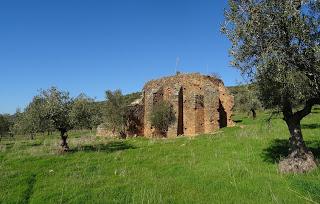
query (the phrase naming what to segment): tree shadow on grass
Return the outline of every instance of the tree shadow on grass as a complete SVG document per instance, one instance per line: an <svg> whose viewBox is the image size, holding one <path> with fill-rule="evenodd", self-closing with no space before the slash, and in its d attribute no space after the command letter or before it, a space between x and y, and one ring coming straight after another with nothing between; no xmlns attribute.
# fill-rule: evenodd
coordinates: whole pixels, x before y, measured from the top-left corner
<svg viewBox="0 0 320 204"><path fill-rule="evenodd" d="M22 199L21 203L29 203L29 201L32 196L34 189L34 188L36 181L36 173L35 175L34 173L30 175L27 180L27 188L24 193L23 196L23 201Z"/></svg>
<svg viewBox="0 0 320 204"><path fill-rule="evenodd" d="M43 145L42 143L33 143L28 146L30 146L35 147Z"/></svg>
<svg viewBox="0 0 320 204"><path fill-rule="evenodd" d="M76 147L70 150L71 153L80 152L103 152L110 153L114 152L119 151L130 149L136 149L136 147L130 144L128 144L122 141L114 141L112 142L100 144L87 144Z"/></svg>
<svg viewBox="0 0 320 204"><path fill-rule="evenodd" d="M268 148L264 149L262 153L262 157L265 162L274 163L278 163L281 159L286 157L289 153L289 141L286 139L277 139L273 140ZM306 141L306 144L310 151L312 151L316 159L319 159L320 157L320 141Z"/></svg>
<svg viewBox="0 0 320 204"><path fill-rule="evenodd" d="M301 127L303 129L316 129L320 128L320 124L302 124Z"/></svg>

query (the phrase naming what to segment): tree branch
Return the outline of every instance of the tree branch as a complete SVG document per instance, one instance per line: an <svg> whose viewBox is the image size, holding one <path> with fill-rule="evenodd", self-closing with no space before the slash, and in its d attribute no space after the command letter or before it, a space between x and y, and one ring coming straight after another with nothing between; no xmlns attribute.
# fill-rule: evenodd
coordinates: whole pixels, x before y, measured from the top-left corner
<svg viewBox="0 0 320 204"><path fill-rule="evenodd" d="M320 98L314 98L307 100L303 109L295 113L294 112L294 116L295 116L300 120L302 119L309 114L310 114L313 106L318 104L319 106L320 104Z"/></svg>

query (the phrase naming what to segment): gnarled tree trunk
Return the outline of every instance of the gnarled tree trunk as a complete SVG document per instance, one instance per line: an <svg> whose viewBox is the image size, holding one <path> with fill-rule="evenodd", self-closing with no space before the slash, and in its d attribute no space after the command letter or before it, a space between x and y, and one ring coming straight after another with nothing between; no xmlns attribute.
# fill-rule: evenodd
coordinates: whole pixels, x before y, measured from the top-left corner
<svg viewBox="0 0 320 204"><path fill-rule="evenodd" d="M62 151L66 152L69 151L69 147L67 141L67 137L68 137L67 132L68 131L64 129L60 129L61 143Z"/></svg>
<svg viewBox="0 0 320 204"><path fill-rule="evenodd" d="M304 116L305 116L309 113L302 114L302 112L298 112L294 114L292 113L292 109L291 107L283 112L285 121L288 127L290 133L289 146L290 144L289 151L289 155L284 159L279 162L279 168L280 172L285 173L304 173L312 170L316 168L317 166L313 153L307 148L303 138L300 122Z"/></svg>
<svg viewBox="0 0 320 204"><path fill-rule="evenodd" d="M308 151L303 138L301 128L300 121L297 121L293 119L292 120L286 121L290 134L289 144L290 142L289 155L291 157L299 157L304 155L309 152Z"/></svg>

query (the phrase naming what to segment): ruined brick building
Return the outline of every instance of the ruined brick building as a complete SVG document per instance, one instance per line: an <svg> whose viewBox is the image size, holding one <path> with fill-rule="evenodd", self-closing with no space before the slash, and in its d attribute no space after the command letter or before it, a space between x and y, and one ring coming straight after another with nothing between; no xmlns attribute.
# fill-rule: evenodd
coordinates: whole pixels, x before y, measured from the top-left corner
<svg viewBox="0 0 320 204"><path fill-rule="evenodd" d="M128 131L128 135L141 135L147 137L152 137L156 131L150 124L149 117L154 105L163 100L167 101L172 105L176 119L174 124L170 126L167 133L166 137L175 137L179 135L193 136L194 135L206 133L211 133L221 128L234 125L231 119L233 104L233 98L224 86L223 82L219 79L209 76L202 75L197 73L192 74L178 74L174 76L166 77L157 80L153 80L146 83L143 90L142 98L133 103L131 109L134 110L139 110L134 118L136 127Z"/></svg>

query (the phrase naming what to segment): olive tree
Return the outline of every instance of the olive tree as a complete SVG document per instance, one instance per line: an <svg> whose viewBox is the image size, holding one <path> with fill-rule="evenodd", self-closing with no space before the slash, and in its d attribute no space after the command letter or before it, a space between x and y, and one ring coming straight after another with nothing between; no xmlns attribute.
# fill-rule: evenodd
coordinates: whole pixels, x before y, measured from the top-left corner
<svg viewBox="0 0 320 204"><path fill-rule="evenodd" d="M14 115L14 123L11 129L11 132L15 135L17 135L24 134L23 127L24 122L23 119L23 114L19 108Z"/></svg>
<svg viewBox="0 0 320 204"><path fill-rule="evenodd" d="M35 96L32 101L26 108L24 112L21 116L20 119L21 126L24 133L25 134L29 134L31 137L31 139L34 139L34 137L37 133L46 131L49 125L48 124L50 123L50 119L45 117L45 109L44 109L46 104L44 98L38 97L40 96Z"/></svg>
<svg viewBox="0 0 320 204"><path fill-rule="evenodd" d="M151 124L159 133L161 135L166 135L169 127L174 123L176 119L173 109L172 105L168 102L164 101L161 101L154 105L150 114L149 117Z"/></svg>
<svg viewBox="0 0 320 204"><path fill-rule="evenodd" d="M262 107L261 103L258 97L258 95L255 84L251 84L247 85L242 85L235 87L230 88L232 94L234 95L234 101L235 105L234 109L237 111L243 112L250 113L252 114L252 118L255 119L257 115L257 110L261 109Z"/></svg>
<svg viewBox="0 0 320 204"><path fill-rule="evenodd" d="M112 131L112 133L123 137L127 136L128 129L130 129L132 124L130 123L133 116L132 109L130 108L130 104L136 100L136 99L141 98L141 93L138 92L125 95L122 94L121 90L117 90L113 91L110 90L106 91L106 100L104 106L103 117L104 125ZM96 106L97 110L99 110L99 107L97 103ZM99 119L99 114L95 114L96 115Z"/></svg>
<svg viewBox="0 0 320 204"><path fill-rule="evenodd" d="M14 124L12 128L13 133L16 134L21 134L30 136L31 139L34 139L34 136L38 133L43 133L47 132L49 135L54 129L52 120L45 115L45 110L46 102L44 98L40 96L35 96L32 100L27 106L24 110L24 112L17 111L14 116Z"/></svg>
<svg viewBox="0 0 320 204"><path fill-rule="evenodd" d="M320 103L320 26L320 1L308 0L229 0L229 8L225 13L225 23L222 27L222 31L230 40L232 44L230 54L233 58L232 65L237 68L247 77L257 84L261 101L266 108L274 108L283 113L283 118L286 123L290 133L290 147L288 157L280 162L280 170L284 172L304 172L315 168L314 156L307 148L302 135L300 121L311 112L313 106Z"/></svg>
<svg viewBox="0 0 320 204"><path fill-rule="evenodd" d="M72 106L71 112L71 116L72 122L75 128L80 129L92 129L94 126L94 116L96 113L93 105L94 101L94 100L84 94L81 94L77 97L76 97Z"/></svg>
<svg viewBox="0 0 320 204"><path fill-rule="evenodd" d="M0 140L1 140L3 136L7 135L9 133L11 124L8 118L8 116L0 114Z"/></svg>
<svg viewBox="0 0 320 204"><path fill-rule="evenodd" d="M90 104L91 116L91 127L94 128L98 127L101 123L103 123L104 106L103 103L99 102L94 102Z"/></svg>
<svg viewBox="0 0 320 204"><path fill-rule="evenodd" d="M43 111L44 117L48 120L52 121L53 127L60 132L61 142L61 146L64 151L68 151L69 149L67 141L68 135L68 131L73 128L71 117L71 111L73 103L73 99L70 97L68 92L59 90L55 87L53 87L47 90L43 90L38 97L42 100L44 101L44 106Z"/></svg>
<svg viewBox="0 0 320 204"><path fill-rule="evenodd" d="M106 102L105 106L104 117L105 125L109 128L110 128L114 135L120 133L121 135L125 134L126 128L126 117L125 119L127 108L127 104L124 96L120 90L111 91L110 90L106 91Z"/></svg>

